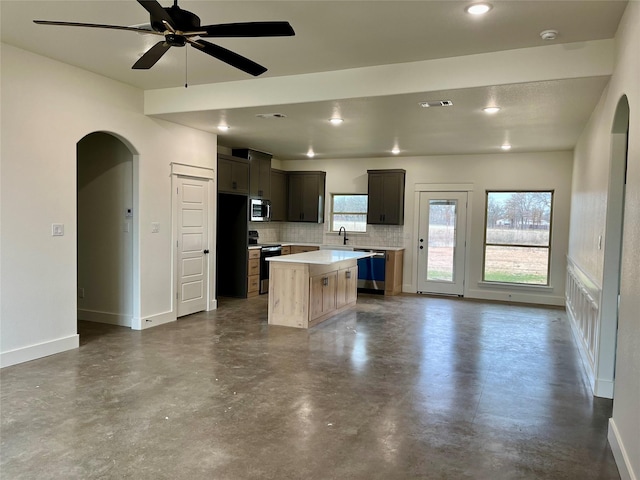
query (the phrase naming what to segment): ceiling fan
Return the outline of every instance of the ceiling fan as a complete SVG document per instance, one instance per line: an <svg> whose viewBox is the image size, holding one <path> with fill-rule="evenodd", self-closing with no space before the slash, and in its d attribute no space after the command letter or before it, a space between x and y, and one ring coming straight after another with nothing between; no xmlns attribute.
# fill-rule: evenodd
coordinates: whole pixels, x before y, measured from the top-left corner
<svg viewBox="0 0 640 480"><path fill-rule="evenodd" d="M141 58L133 65L132 69L150 69L172 47L183 47L187 44L217 59L254 76L258 76L267 71L267 68L249 59L218 45L203 40L197 37L213 38L236 37L261 37L292 36L296 33L287 21L244 22L201 26L199 17L191 12L181 9L178 5L178 0L174 0L173 7L162 7L157 0L137 0L150 14L150 29L139 26L124 26L56 21L34 20L35 24L84 27L123 30L164 36L164 40L158 42L143 54Z"/></svg>

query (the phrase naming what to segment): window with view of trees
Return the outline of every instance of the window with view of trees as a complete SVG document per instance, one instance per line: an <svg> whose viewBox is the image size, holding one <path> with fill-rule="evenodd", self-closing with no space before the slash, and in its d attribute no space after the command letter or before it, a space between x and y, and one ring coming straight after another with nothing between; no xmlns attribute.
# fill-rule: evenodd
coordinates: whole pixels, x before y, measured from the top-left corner
<svg viewBox="0 0 640 480"><path fill-rule="evenodd" d="M483 281L493 282L542 285L549 285L550 246L553 191L506 192L487 191Z"/></svg>
<svg viewBox="0 0 640 480"><path fill-rule="evenodd" d="M367 195L361 195L332 194L332 204L331 221L332 231L338 232L342 226L349 232L366 232L367 208Z"/></svg>

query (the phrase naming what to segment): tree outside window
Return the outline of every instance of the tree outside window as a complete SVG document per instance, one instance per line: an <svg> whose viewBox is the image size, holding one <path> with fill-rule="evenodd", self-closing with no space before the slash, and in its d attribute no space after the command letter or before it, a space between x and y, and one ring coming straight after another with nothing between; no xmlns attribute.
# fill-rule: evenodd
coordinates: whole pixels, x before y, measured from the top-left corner
<svg viewBox="0 0 640 480"><path fill-rule="evenodd" d="M483 281L493 282L542 285L549 285L550 246L553 191L503 192L487 191Z"/></svg>
<svg viewBox="0 0 640 480"><path fill-rule="evenodd" d="M332 194L331 228L332 232L338 232L342 226L349 232L366 232L366 226L368 198L367 195L343 194Z"/></svg>

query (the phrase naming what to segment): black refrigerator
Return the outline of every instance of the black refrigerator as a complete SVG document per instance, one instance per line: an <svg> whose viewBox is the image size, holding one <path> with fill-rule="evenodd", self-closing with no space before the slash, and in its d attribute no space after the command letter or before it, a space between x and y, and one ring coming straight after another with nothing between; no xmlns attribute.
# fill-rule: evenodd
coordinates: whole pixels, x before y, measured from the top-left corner
<svg viewBox="0 0 640 480"><path fill-rule="evenodd" d="M247 292L248 244L248 196L218 193L217 209L217 296L246 298Z"/></svg>

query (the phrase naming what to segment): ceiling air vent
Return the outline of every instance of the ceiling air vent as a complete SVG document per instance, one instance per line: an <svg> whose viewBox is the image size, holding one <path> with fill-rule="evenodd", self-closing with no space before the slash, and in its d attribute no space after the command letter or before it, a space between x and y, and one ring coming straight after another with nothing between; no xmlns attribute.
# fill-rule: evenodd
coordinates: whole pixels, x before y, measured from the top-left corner
<svg viewBox="0 0 640 480"><path fill-rule="evenodd" d="M284 114L280 113L262 113L260 114L256 114L257 119L258 118L271 119L280 119L288 117Z"/></svg>
<svg viewBox="0 0 640 480"><path fill-rule="evenodd" d="M453 102L450 100L442 100L438 101L432 101L420 102L419 105L424 108L433 107L446 107L453 106Z"/></svg>

